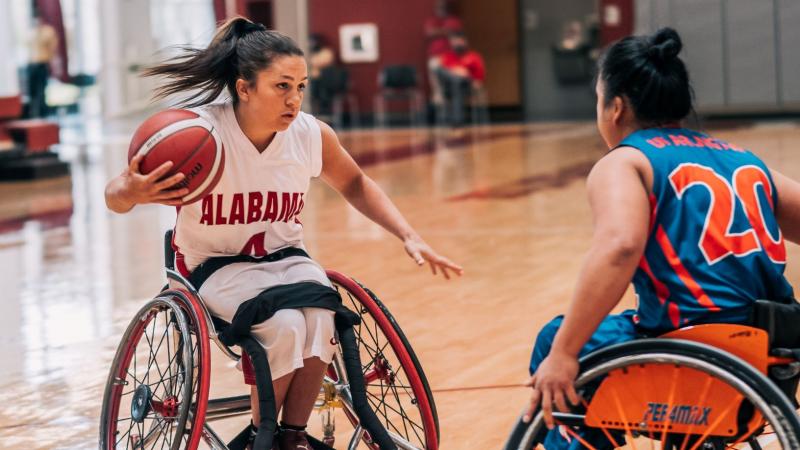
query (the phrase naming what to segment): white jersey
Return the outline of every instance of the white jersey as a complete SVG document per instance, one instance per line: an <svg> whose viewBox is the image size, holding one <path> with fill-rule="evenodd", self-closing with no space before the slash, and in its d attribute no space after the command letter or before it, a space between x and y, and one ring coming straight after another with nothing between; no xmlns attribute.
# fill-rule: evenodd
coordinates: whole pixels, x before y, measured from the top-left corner
<svg viewBox="0 0 800 450"><path fill-rule="evenodd" d="M211 257L245 254L255 256L262 256L288 246L303 248L302 224L297 217L303 209L311 178L319 176L322 168L321 128L313 116L300 112L287 130L278 132L265 150L260 153L239 127L231 102L206 105L192 110L210 122L221 138L225 153L224 170L215 188L201 200L179 208L177 218L173 243L176 251L176 268L186 275L199 264Z"/></svg>

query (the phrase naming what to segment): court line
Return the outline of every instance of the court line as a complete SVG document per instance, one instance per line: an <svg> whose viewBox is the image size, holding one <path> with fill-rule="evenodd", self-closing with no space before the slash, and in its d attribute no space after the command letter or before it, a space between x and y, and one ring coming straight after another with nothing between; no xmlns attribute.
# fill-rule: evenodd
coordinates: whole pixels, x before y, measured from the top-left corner
<svg viewBox="0 0 800 450"><path fill-rule="evenodd" d="M432 389L432 393L439 393L458 392L469 391L490 390L499 389L522 388L527 387L523 384L499 384L497 385L471 386L461 387L444 388L436 389Z"/></svg>

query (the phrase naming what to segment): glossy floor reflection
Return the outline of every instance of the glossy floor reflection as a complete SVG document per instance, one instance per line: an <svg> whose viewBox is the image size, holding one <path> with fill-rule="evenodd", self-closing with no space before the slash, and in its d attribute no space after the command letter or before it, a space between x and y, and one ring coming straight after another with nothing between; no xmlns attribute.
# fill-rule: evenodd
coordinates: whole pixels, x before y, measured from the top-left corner
<svg viewBox="0 0 800 450"><path fill-rule="evenodd" d="M385 189L425 239L441 252L464 265L466 273L463 279L447 282L417 268L405 255L399 242L344 203L340 196L319 182L314 183L302 218L309 252L325 266L354 276L375 291L386 303L413 344L431 383L439 411L443 449L499 448L528 394L517 385L524 380L531 345L538 328L565 309L591 229L584 184L585 173L605 151L592 123L549 123L545 124L493 126L456 136L434 129L343 132L342 141L369 174ZM120 336L134 312L158 291L163 282L161 239L174 220L173 209L143 205L123 217L106 211L102 192L106 179L122 170L129 135L137 123L135 119L111 123L90 122L67 125L59 153L72 162L72 178L30 183L0 183L0 330L0 448L95 448L103 385ZM720 137L755 150L769 165L800 179L800 126L794 122L769 122L708 130ZM239 377L215 349L212 395L244 392ZM789 278L800 282L797 246L789 245ZM221 428L231 434L244 423L241 419Z"/></svg>

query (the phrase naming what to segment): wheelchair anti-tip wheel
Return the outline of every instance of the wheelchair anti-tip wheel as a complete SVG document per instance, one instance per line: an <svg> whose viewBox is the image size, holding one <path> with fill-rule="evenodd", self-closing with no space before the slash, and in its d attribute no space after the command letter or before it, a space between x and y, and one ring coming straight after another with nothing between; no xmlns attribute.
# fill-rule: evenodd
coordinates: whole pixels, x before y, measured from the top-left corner
<svg viewBox="0 0 800 450"><path fill-rule="evenodd" d="M581 361L581 370L575 384L585 402L570 413L554 413L561 435L587 449L626 448L705 450L740 449L800 449L800 422L793 404L771 381L750 365L735 356L705 344L676 339L645 339L617 345L592 353ZM547 432L541 411L537 411L530 423L518 422L505 446L505 450L531 450L543 443Z"/></svg>

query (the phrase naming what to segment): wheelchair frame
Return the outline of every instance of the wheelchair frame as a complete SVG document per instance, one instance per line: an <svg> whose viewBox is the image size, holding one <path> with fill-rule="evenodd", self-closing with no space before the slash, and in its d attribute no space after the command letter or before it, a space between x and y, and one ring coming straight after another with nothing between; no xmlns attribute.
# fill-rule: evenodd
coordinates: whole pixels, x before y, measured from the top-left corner
<svg viewBox="0 0 800 450"><path fill-rule="evenodd" d="M402 426L393 424L387 416L377 423L391 441L391 445L380 445L367 430L369 423L362 426L364 412L354 405L353 394L345 366L343 347L339 348L323 382L316 408L326 412L323 442L332 444L334 427L332 409L340 406L355 429L347 447L354 450L362 441L371 449L399 448L405 450L437 450L439 440L438 420L432 395L423 371L412 349L393 317L374 294L354 280L334 271L326 271L337 291L344 290L360 315L368 314L388 341L379 352L384 364L378 364L375 357L367 366L359 365L370 369L364 376L364 387L362 391L367 392L367 385L378 380L382 387L384 377L393 380L401 373L408 379L408 386L402 386L419 413L421 424L411 423L411 428L422 445L418 446L401 436L401 430L407 429L405 412L400 405ZM191 427L182 431L189 434L185 448L196 449L201 438L213 449L228 449L226 445L207 423L250 412L250 395L212 399L208 398L210 382L210 359L209 338L230 359L237 361L242 357L220 341L211 316L197 291L186 278L168 265L166 270L169 284L136 315L139 320L150 305L160 301L184 311L183 321L195 325L188 334L196 333L197 349L200 360L209 363L196 365L191 357L192 369L186 375L191 391L192 399L185 422L203 425L197 430ZM109 375L101 419L100 448L113 448L109 429L117 429L110 424L113 414L118 414L119 404L107 405L109 395L119 403L127 374L121 371L117 374L112 371ZM127 370L132 353L136 353L136 345L131 349L126 342L137 320L135 318L120 344L112 369L122 365ZM401 365L393 369L383 353L388 345ZM362 409L368 403L374 418L375 401L362 401ZM120 389L117 396L112 395L113 389ZM164 405L157 405L153 408L164 410ZM192 377L197 366L197 381ZM180 443L176 441L171 448L178 448ZM186 329L179 332L186 337ZM142 337L139 329L137 341Z"/></svg>
<svg viewBox="0 0 800 450"><path fill-rule="evenodd" d="M678 330L666 338L639 339L603 348L580 359L580 370L575 385L578 390L592 386L586 394L593 397L606 386L614 383L610 375L615 371L629 371L650 364L674 365L702 372L712 378L707 384L721 380L742 393L742 401L749 401L756 408L743 431L739 422L728 438L737 440L733 445L747 444L754 448L761 448L758 443L750 444L763 430L763 418L768 421L783 449L800 449L800 418L793 402L765 374L771 367L797 363L787 352L775 348L771 356L765 347L760 359L752 361L753 348L731 349L736 353L698 341L685 339L698 335L687 328L688 334ZM660 441L663 449L667 444L683 449L728 448L717 445L729 445L719 436L711 434L722 419L703 427L691 421L687 431L681 428L676 415L657 425L645 415L643 419L632 418L618 422L619 418L601 417L609 427L595 428L587 424L587 419L597 422L603 408L584 401L585 412L552 412L557 424L566 426L566 433L586 448L596 448L579 437L576 429L587 429L602 431L609 443L620 446L609 431L623 432L629 437L643 436ZM543 442L548 431L543 424L543 415L539 409L529 424L519 418L504 446L505 450L531 450ZM765 331L744 326L719 324L703 326L729 333L741 333L762 334L764 348L767 344ZM669 443L670 435L683 440L683 446ZM618 403L616 407L620 411L625 409ZM621 398L622 405L630 399ZM671 391L668 398L678 395ZM736 401L729 402L734 405L742 405ZM702 446L708 441L712 447ZM758 426L752 424L762 420Z"/></svg>

